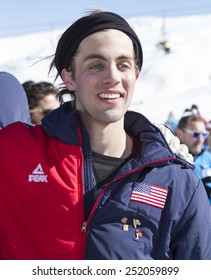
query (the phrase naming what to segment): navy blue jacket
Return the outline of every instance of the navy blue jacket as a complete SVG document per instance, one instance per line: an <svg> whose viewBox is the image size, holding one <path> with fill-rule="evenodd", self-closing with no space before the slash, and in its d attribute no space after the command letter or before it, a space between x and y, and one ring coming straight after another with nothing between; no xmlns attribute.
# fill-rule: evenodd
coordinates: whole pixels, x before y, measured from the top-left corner
<svg viewBox="0 0 211 280"><path fill-rule="evenodd" d="M104 188L100 194L87 220L84 224L84 229L87 233L85 255L85 259L211 259L211 211L204 187L193 171L194 167L178 157L172 152L158 128L140 114L133 112L127 112L125 119L125 130L140 141L140 152L138 156L127 163ZM64 119L59 108L56 114L52 114L43 121L43 127L49 135L60 138L63 142L68 143L72 142L72 131L68 127L68 123L64 126ZM91 154L89 138L87 133L81 121L84 161L83 171L85 196L92 198L90 194L95 186L92 179ZM146 192L152 191L155 186L157 192L167 190L167 196L160 194L165 201L164 205L153 205L154 202L142 201L142 196L147 194L156 203L160 199ZM80 115L77 111L71 117L74 124L75 114ZM132 195L135 188L137 198Z"/></svg>

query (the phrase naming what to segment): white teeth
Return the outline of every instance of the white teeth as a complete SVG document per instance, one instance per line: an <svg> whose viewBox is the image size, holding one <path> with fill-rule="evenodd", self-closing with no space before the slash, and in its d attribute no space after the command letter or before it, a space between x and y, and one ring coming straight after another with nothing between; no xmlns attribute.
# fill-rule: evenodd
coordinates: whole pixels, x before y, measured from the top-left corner
<svg viewBox="0 0 211 280"><path fill-rule="evenodd" d="M99 94L100 99L101 98L108 99L113 99L121 97L120 96L120 94L116 93L103 93Z"/></svg>

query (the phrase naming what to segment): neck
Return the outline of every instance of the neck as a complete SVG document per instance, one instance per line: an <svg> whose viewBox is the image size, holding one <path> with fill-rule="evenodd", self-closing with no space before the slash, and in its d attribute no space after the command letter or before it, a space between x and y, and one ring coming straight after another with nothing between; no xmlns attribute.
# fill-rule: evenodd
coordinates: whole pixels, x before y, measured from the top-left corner
<svg viewBox="0 0 211 280"><path fill-rule="evenodd" d="M119 123L119 122L116 123L112 123L105 125L100 124L98 125L90 126L89 125L88 130L90 137L92 149L95 152L103 155L115 157L120 158L125 158L129 156L131 154L132 150L133 142L131 137L127 134L126 133L123 127L123 122Z"/></svg>

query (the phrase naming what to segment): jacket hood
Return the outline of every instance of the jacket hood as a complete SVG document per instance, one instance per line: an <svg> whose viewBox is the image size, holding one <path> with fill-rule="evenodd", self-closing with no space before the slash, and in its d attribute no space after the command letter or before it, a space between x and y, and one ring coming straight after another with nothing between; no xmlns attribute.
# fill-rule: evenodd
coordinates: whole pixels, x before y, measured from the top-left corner
<svg viewBox="0 0 211 280"><path fill-rule="evenodd" d="M27 124L31 124L28 103L26 94L22 86L18 80L11 74L6 72L0 72L0 97L1 103L0 101L1 106L0 113L0 128L2 128L9 124L14 122L19 121L23 122Z"/></svg>
<svg viewBox="0 0 211 280"><path fill-rule="evenodd" d="M190 167L193 168L193 166L187 162L176 155L169 146L163 134L159 128L155 125L150 122L146 117L139 113L131 111L128 111L125 116L125 129L127 133L140 140L141 146L140 152L137 158L141 158L141 163L144 164L153 161L157 162L162 161L165 159L173 160ZM64 143L69 144L76 145L78 144L77 133L72 133L76 128L79 123L82 128L83 133L83 140L87 139L86 138L87 132L83 123L80 118L80 112L74 109L71 102L66 102L58 108L53 111L46 116L42 120L42 126L45 131L49 136L57 138Z"/></svg>

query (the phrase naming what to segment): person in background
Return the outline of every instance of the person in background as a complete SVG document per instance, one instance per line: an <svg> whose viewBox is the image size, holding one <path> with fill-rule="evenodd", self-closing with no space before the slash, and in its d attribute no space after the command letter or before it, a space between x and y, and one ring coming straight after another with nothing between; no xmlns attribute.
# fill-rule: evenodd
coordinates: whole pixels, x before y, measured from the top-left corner
<svg viewBox="0 0 211 280"><path fill-rule="evenodd" d="M205 140L209 137L209 131L206 130L206 126L203 118L198 114L193 114L180 118L176 131L176 134L180 141L187 146L191 154L193 155L194 159L195 171L198 177L203 180L211 205L211 180L209 179L211 175L211 152L205 144Z"/></svg>
<svg viewBox="0 0 211 280"><path fill-rule="evenodd" d="M204 121L205 125L207 121L206 120L202 115L200 112L198 105L194 104L192 104L190 108L186 108L183 113L181 118L184 117L191 115L195 115L200 116L200 118Z"/></svg>
<svg viewBox="0 0 211 280"><path fill-rule="evenodd" d="M41 119L53 110L59 107L61 105L57 96L58 92L56 88L52 83L44 81L38 82L36 83L30 80L28 81L27 81L22 84L25 89L27 96L30 112L31 121L33 125L36 125L41 123Z"/></svg>
<svg viewBox="0 0 211 280"><path fill-rule="evenodd" d="M21 123L11 125L0 131L0 234L1 238L0 259L77 259L102 260L121 259L130 260L211 259L211 211L205 190L202 183L193 171L193 165L174 153L160 129L141 114L134 111L128 111L134 92L136 82L141 72L143 60L142 47L138 36L123 17L117 14L105 11L96 11L77 20L60 37L50 68L56 67L56 77L60 76L69 92L74 95L74 100L65 103L42 119L42 124L29 128Z"/></svg>
<svg viewBox="0 0 211 280"><path fill-rule="evenodd" d="M209 135L207 139L205 141L206 146L207 144L207 149L208 147L211 151L211 120L207 121L206 125L206 129L209 133Z"/></svg>
<svg viewBox="0 0 211 280"><path fill-rule="evenodd" d="M170 130L171 128L171 131L175 134L178 123L178 121L174 115L173 111L170 111L168 115L168 117L166 121L165 120L164 125L168 127Z"/></svg>
<svg viewBox="0 0 211 280"><path fill-rule="evenodd" d="M26 94L21 84L15 76L10 73L6 72L0 72L0 129L14 122L19 121L29 124L31 123L30 120L29 108L27 100Z"/></svg>
<svg viewBox="0 0 211 280"><path fill-rule="evenodd" d="M36 83L32 80L28 80L23 83L22 84L23 87L25 91L29 91L27 90L29 89L31 85L35 84Z"/></svg>

